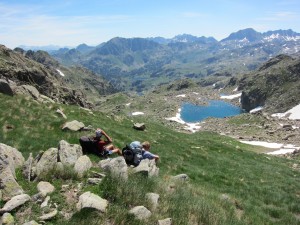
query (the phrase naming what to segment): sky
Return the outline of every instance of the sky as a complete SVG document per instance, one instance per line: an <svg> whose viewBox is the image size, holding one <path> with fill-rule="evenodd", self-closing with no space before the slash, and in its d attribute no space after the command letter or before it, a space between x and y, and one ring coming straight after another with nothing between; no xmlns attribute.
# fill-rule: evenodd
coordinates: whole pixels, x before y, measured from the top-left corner
<svg viewBox="0 0 300 225"><path fill-rule="evenodd" d="M40 46L53 45L74 47L83 43L94 46L107 41L115 37L131 38L136 37L159 37L171 38L180 34L190 34L196 36L214 37L218 40L228 37L232 33L245 28L253 28L259 32L265 32L270 30L291 29L300 33L300 0L195 0L0 0L0 43L10 48L14 48L21 45L32 46Z"/></svg>

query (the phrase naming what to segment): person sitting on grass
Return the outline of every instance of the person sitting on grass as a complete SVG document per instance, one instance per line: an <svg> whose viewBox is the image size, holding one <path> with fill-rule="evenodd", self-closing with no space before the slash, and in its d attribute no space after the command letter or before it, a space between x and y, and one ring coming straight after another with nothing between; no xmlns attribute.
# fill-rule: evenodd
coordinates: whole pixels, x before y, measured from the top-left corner
<svg viewBox="0 0 300 225"><path fill-rule="evenodd" d="M151 149L150 143L148 141L144 141L142 144L142 158L144 159L148 159L150 160L155 159L155 163L156 162L158 161L160 157L157 155L150 152L150 147Z"/></svg>
<svg viewBox="0 0 300 225"><path fill-rule="evenodd" d="M107 135L105 131L100 129L101 128L97 128L94 139L96 143L98 153L103 156L112 155L110 154L117 153L118 155L122 155L122 153L120 149L115 147L112 143L112 139L111 137Z"/></svg>

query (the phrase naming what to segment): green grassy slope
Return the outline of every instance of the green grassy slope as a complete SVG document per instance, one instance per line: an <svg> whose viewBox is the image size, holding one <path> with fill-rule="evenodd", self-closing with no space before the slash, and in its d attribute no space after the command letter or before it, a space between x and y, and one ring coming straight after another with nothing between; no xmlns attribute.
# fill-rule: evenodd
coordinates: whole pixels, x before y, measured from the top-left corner
<svg viewBox="0 0 300 225"><path fill-rule="evenodd" d="M61 127L66 120L55 114L56 108L61 108L67 116L69 121L75 119L95 128L99 127L105 130L111 136L118 147L122 147L133 140L149 140L152 144L152 151L160 155L162 159L159 163L160 175L158 179L141 179L137 177L131 177L126 185L109 177L99 186L90 188L91 191L109 199L111 204L107 213L102 215L92 210L85 210L74 215L69 224L99 224L108 219L117 224L153 224L159 219L171 217L175 224L300 224L299 216L300 212L300 171L292 169L292 165L297 162L275 157L254 153L255 148L238 142L230 138L212 133L200 132L193 134L185 134L176 132L146 118L143 119L147 127L145 132L137 131L132 128L132 121L124 117L106 115L102 113L94 112L94 116L84 110L74 106L60 105L42 105L20 98L4 96L0 93L0 142L15 147L27 157L30 152L36 153L41 150L46 150L51 147L56 147L62 138L70 143L78 143L78 138L83 135L92 135L92 132L62 132ZM148 222L138 222L126 213L130 207L138 205L143 200L144 192L158 192L161 196L159 208ZM172 193L164 188L170 177L184 172L191 178L189 184L177 189ZM62 219L58 218L54 223L66 223ZM131 195L132 191L137 191L138 195ZM93 161L98 161L98 157L92 157Z"/></svg>

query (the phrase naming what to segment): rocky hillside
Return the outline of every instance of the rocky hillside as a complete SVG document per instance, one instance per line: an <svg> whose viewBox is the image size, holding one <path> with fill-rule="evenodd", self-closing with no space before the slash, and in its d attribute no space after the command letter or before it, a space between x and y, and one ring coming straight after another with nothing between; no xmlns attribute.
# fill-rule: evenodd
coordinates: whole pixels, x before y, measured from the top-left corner
<svg viewBox="0 0 300 225"><path fill-rule="evenodd" d="M34 101L18 96L11 97L0 93L0 109L1 126L0 136L0 224L65 224L146 225L161 224L185 225L198 224L215 225L270 224L279 225L286 224L299 225L300 201L297 196L300 186L300 167L298 159L290 160L257 153L266 150L242 144L238 141L216 133L200 132L192 134L181 133L168 128L150 118L142 117L138 118L107 114L92 110L88 111L76 106L53 103L38 104ZM79 137L92 135L96 127L102 127L113 139L113 143L120 148L134 140L150 140L153 153L159 154L160 160L156 166L148 161L135 168L127 167L123 158L112 155L106 161L92 154L82 155L81 148L78 144ZM92 130L79 129L61 129L75 120L79 121ZM133 129L132 124L140 120L146 126L144 131ZM188 82L169 87L174 90L188 86Z"/></svg>
<svg viewBox="0 0 300 225"><path fill-rule="evenodd" d="M24 93L29 91L24 91L29 86L34 87L36 95L35 98L38 99L38 93L58 102L73 104L75 104L86 107L90 107L91 105L90 101L94 100L105 94L111 93L115 91L109 83L105 81L99 76L81 67L73 67L69 68L62 66L46 52L42 51L35 52L30 50L27 52L19 48L13 50L9 49L4 46L0 46L0 79L2 79L2 92L4 92L4 87L11 86L9 89L22 86L22 88L18 88L18 93ZM8 93L12 94L15 91L11 89Z"/></svg>
<svg viewBox="0 0 300 225"><path fill-rule="evenodd" d="M299 104L300 94L300 58L284 55L280 55L263 64L256 72L244 75L237 83L239 90L242 90L241 104L243 109L249 111L259 106L264 106L265 110L273 113L280 112L284 112Z"/></svg>

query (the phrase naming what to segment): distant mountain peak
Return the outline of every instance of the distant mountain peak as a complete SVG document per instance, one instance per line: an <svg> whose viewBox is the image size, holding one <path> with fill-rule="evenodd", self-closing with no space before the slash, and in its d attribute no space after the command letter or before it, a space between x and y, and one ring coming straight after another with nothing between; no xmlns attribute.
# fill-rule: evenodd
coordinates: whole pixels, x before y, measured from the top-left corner
<svg viewBox="0 0 300 225"><path fill-rule="evenodd" d="M236 32L232 33L226 38L222 40L221 41L221 42L228 41L244 41L249 40L247 41L252 42L260 40L262 36L262 34L256 31L252 28L245 28L247 29L240 30Z"/></svg>

